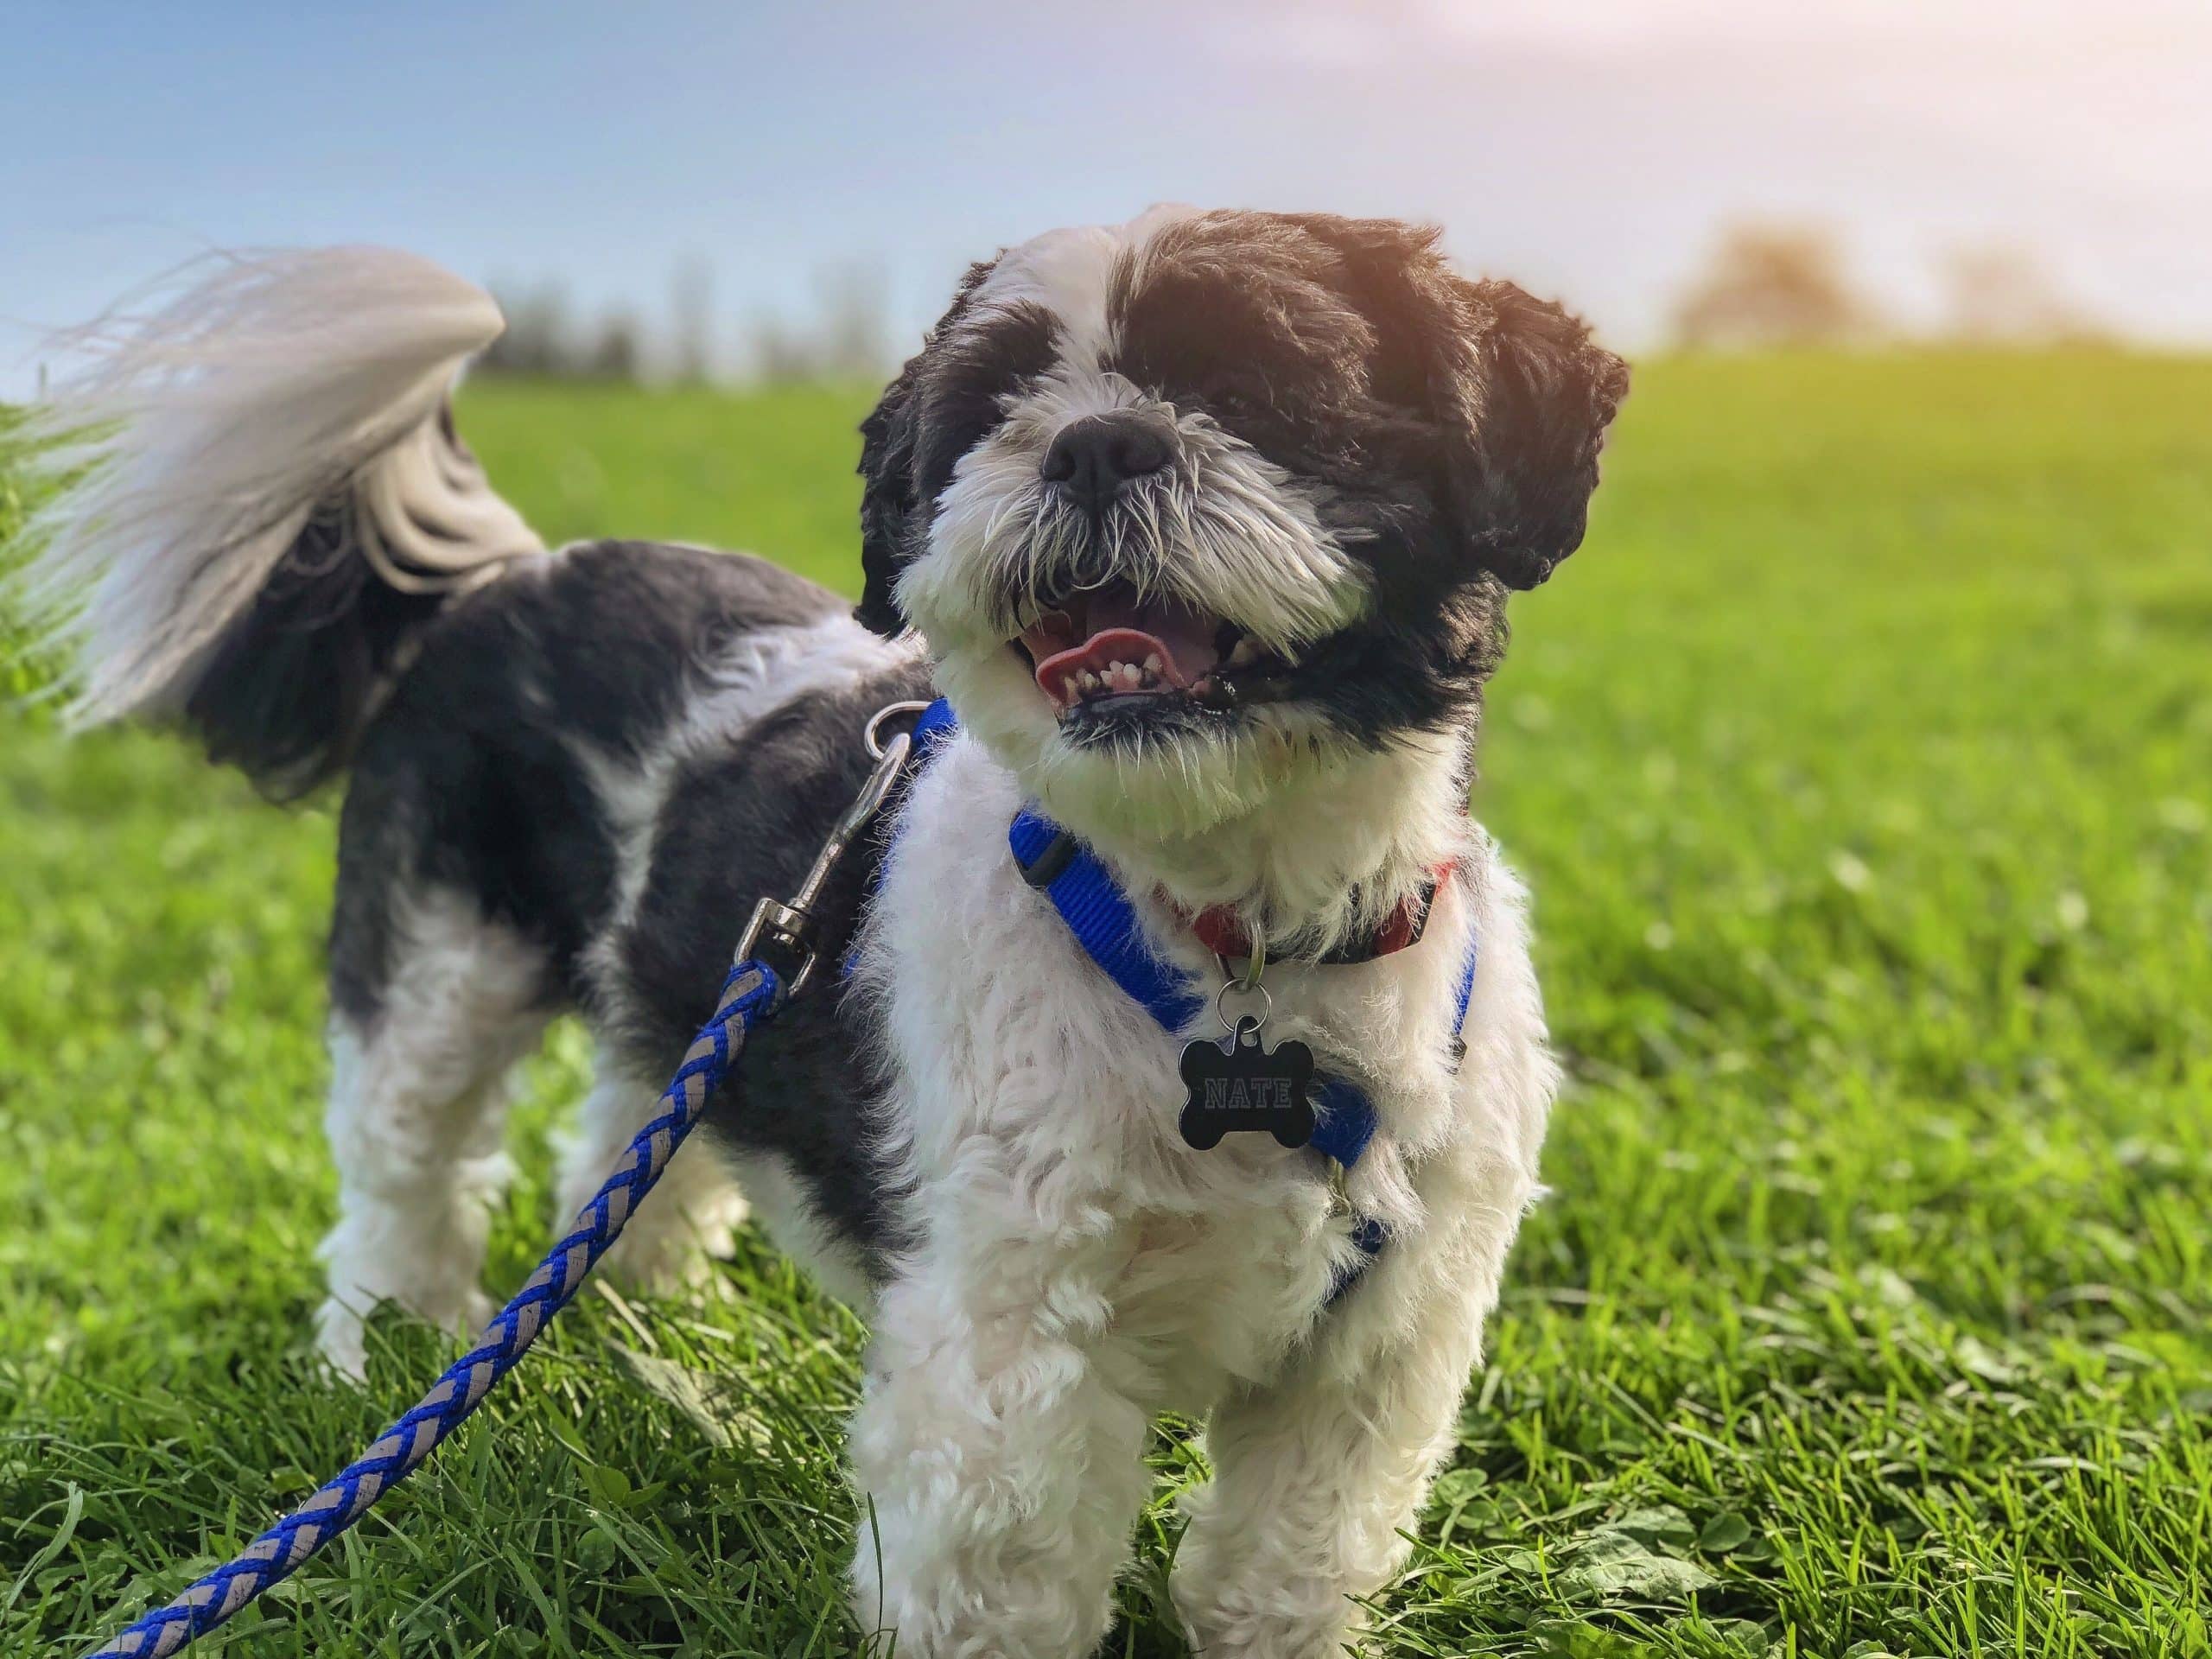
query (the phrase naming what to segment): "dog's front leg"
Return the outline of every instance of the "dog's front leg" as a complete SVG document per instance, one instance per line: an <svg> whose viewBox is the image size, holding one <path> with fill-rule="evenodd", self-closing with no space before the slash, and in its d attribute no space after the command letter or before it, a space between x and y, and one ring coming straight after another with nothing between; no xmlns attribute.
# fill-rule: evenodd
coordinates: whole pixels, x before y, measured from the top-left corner
<svg viewBox="0 0 2212 1659"><path fill-rule="evenodd" d="M1102 1292L1109 1265L1098 1248L1000 1241L987 1246L925 1250L883 1294L851 1451L865 1502L854 1573L855 1612L864 1630L894 1630L899 1659L1078 1659L1093 1652L1111 1624L1111 1589L1150 1481L1143 1456L1148 1419L1143 1408L1110 1383L1100 1365L1109 1307Z"/></svg>
<svg viewBox="0 0 2212 1659"><path fill-rule="evenodd" d="M1391 1304L1359 1306L1359 1299L1408 1288L1367 1283L1324 1319L1371 1321L1360 1333L1328 1332L1269 1386L1242 1393L1216 1409L1205 1436L1216 1478L1186 1501L1192 1518L1174 1564L1171 1591L1194 1651L1207 1659L1339 1659L1365 1622L1358 1600L1385 1590L1402 1565L1430 1479L1452 1445L1458 1411L1495 1283L1477 1293L1455 1286L1422 1300L1415 1326L1382 1335L1375 1327L1392 1319Z"/></svg>

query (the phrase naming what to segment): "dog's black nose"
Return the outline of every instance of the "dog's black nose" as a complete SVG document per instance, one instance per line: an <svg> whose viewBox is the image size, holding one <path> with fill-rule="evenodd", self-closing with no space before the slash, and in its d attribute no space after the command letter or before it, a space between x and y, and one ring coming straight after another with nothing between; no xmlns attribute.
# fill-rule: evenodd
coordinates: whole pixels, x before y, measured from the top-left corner
<svg viewBox="0 0 2212 1659"><path fill-rule="evenodd" d="M1173 455L1169 438L1156 422L1135 413L1089 416L1066 426L1055 436L1041 464L1040 474L1046 480L1059 485L1074 499L1095 509L1105 506L1125 481L1165 468Z"/></svg>

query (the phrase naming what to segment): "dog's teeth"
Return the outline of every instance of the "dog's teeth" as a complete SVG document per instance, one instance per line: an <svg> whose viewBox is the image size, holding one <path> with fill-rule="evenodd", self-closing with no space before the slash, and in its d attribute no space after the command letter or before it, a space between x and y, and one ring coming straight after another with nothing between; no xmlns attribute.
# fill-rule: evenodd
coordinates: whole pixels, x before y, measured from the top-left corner
<svg viewBox="0 0 2212 1659"><path fill-rule="evenodd" d="M1163 672L1164 666L1162 658L1155 652L1146 658L1143 664L1144 671L1150 676L1158 676Z"/></svg>
<svg viewBox="0 0 2212 1659"><path fill-rule="evenodd" d="M1080 671L1079 681L1082 690L1087 692L1095 692L1100 689L1101 682L1099 675L1092 671L1086 669Z"/></svg>

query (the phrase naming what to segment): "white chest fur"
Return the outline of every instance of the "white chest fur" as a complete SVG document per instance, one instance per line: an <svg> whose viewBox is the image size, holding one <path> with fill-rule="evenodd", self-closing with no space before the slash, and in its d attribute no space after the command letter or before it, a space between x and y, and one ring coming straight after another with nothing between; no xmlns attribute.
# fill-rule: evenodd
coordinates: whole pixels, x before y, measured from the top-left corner
<svg viewBox="0 0 2212 1659"><path fill-rule="evenodd" d="M892 1079L886 1129L906 1173L916 1246L897 1276L904 1294L955 1300L966 1324L1059 1319L1124 1395L1152 1408L1203 1409L1226 1385L1262 1380L1316 1329L1334 1274L1351 1256L1348 1218L1331 1192L1326 1159L1248 1134L1196 1153L1178 1135L1179 1038L1167 1035L1089 960L1049 903L1020 878L1005 834L1020 803L1014 779L974 742L955 739L918 781L862 945L861 986L882 1001ZM1516 886L1486 849L1440 897L1424 938L1411 949L1358 966L1270 968L1270 1040L1304 1039L1323 1068L1357 1081L1376 1105L1379 1131L1348 1185L1351 1205L1391 1229L1393 1257L1469 1245L1468 1223L1479 1217L1484 1276L1491 1278L1529 1192L1552 1082ZM1155 901L1139 901L1154 948L1208 985L1219 979L1212 962ZM1479 940L1480 959L1462 1065L1452 1068L1454 990L1466 951ZM1345 1308L1367 1301L1378 1317L1328 1322L1377 1331L1392 1293L1364 1284ZM1210 1007L1186 1035L1218 1035Z"/></svg>

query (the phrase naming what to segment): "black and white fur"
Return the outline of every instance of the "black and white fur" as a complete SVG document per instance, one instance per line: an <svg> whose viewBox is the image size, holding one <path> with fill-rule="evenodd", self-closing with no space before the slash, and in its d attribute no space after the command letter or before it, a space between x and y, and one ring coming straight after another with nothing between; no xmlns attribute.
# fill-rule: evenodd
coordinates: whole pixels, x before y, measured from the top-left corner
<svg viewBox="0 0 2212 1659"><path fill-rule="evenodd" d="M42 520L31 589L79 644L79 715L174 715L276 791L348 772L332 940L329 1135L341 1177L321 1341L337 1364L359 1370L365 1315L386 1299L455 1326L478 1317L487 1201L503 1178L501 1079L556 1013L580 1009L598 1043L597 1076L563 1166L563 1193L580 1198L640 1120L714 995L753 899L788 893L865 771L861 722L937 681L963 727L908 792L895 849L845 870L830 904L861 965L850 989L803 1001L766 1035L617 1253L646 1282L681 1278L751 1211L874 1326L851 1454L865 1500L855 1611L909 1656L1083 1656L1105 1635L1156 1413L1205 1414L1215 1479L1193 1502L1174 1586L1193 1644L1210 1656L1334 1655L1393 1576L1454 1417L1535 1168L1554 1080L1517 884L1463 813L1483 685L1503 652L1504 600L1573 550L1624 371L1557 308L1449 270L1425 232L1388 221L1160 209L1122 227L1052 232L979 266L866 424L861 609L756 559L612 541L544 551L460 445L443 402L453 374L500 326L482 294L411 257L356 249L238 263L145 325L41 417L73 486ZM1227 903L1273 944L1271 1039L1296 1036L1369 1090L1382 1127L1347 1195L1392 1241L1352 1294L1323 1312L1350 1225L1317 1158L1246 1135L1198 1154L1178 1138L1177 1046L1095 969L1007 856L1007 823L1028 801L1085 837L1120 874L1158 952L1212 982L1181 912ZM1048 696L1038 655L1108 612L1154 626L1170 664L1095 664ZM1317 965L1455 859L1418 945L1359 965ZM1098 418L1146 457L1115 491L1071 495L1063 435ZM1451 988L1471 940L1482 952L1462 1065L1451 1065Z"/></svg>

